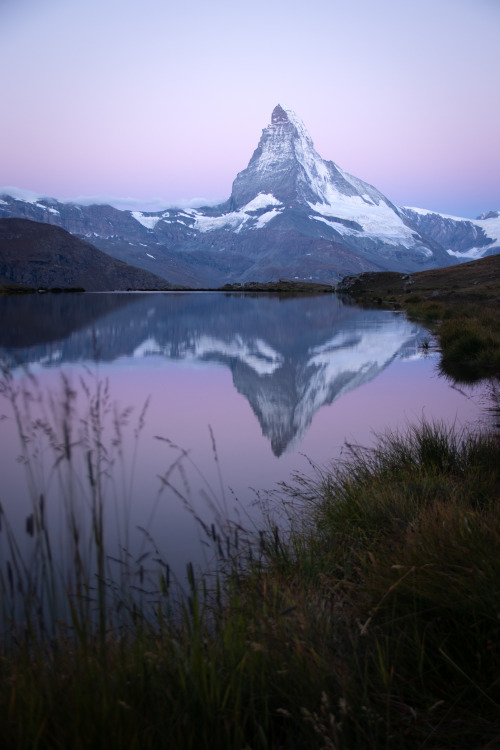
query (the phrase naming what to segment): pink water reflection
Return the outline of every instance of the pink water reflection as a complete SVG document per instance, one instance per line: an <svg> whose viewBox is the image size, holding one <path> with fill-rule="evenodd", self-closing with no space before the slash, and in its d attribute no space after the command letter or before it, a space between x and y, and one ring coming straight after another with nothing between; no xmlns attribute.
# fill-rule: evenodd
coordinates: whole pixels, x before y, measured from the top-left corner
<svg viewBox="0 0 500 750"><path fill-rule="evenodd" d="M400 315L338 306L335 300L326 298L315 301L226 300L194 295L195 313L186 297L149 297L132 301L128 318L122 308L97 319L109 340L126 353L89 365L67 362L55 366L55 354L66 346L76 352L90 338L86 330L78 328L70 337L35 351L38 358L48 351L53 365L32 364L40 393L60 392L62 370L79 392L79 410L84 409L79 379L109 381L111 400L122 407L133 406L130 429L125 430L125 475L119 473L109 489L107 516L112 544L126 545L135 556L144 546L144 535L135 528L146 527L153 536L161 554L181 573L187 560L203 563L205 549L200 546L200 529L178 494L186 498L192 511L210 523L218 513L240 519L245 526L260 523L260 510L254 506L258 492L262 498L297 471L311 473L311 462L322 467L339 458L346 442L372 445L376 434L422 420L441 420L461 426L476 424L481 412L481 391L454 389L437 372L438 357L421 358L418 347L419 331ZM31 509L23 467L16 460L20 448L8 404L1 403L0 412L8 417L0 422L2 488L0 500L25 545L24 521ZM175 471L170 478L179 492L161 489L159 476L166 473L181 453L158 435L189 453L183 460L184 474ZM138 448L135 473L131 475L133 428L147 397L150 403ZM46 501L55 517L58 513L57 485L49 475L54 458L45 452ZM108 425L104 441L112 440L112 427ZM217 461L213 452L212 435L216 441ZM23 377L18 370L15 381L20 385Z"/></svg>
<svg viewBox="0 0 500 750"><path fill-rule="evenodd" d="M239 514L244 523L257 522L258 514L253 507L257 491L272 490L279 482L289 480L294 471L311 472L308 459L322 467L338 458L346 441L366 445L373 442L375 434L426 418L466 425L477 423L479 411L479 392L474 396L452 388L436 374L436 358L395 361L376 378L316 411L306 436L294 450L278 458L274 455L248 402L233 386L231 372L222 366L212 364L190 368L182 363L166 362L158 358L146 366L129 366L127 362L99 366L100 377L109 380L113 400L123 406L137 402L137 393L142 399L134 411L137 416L145 396L151 397L145 427L141 436L130 511L130 529L144 525L151 531L165 559L176 561L180 569L186 559L202 562L198 527L175 493L166 491L159 495L160 481L157 477L168 469L179 453L155 436L165 437L186 450L203 477L189 463L185 462L189 491L185 487L177 474L172 481L188 496L193 508L209 522L214 511L206 503L206 482L212 488L220 509L233 517ZM2 485L2 503L21 531L29 509L23 469L16 461L19 450L14 439L11 419L0 422ZM40 389L56 392L60 386L59 371L47 371L37 375ZM209 427L214 435L225 495L223 500ZM78 366L66 367L65 371L73 383L77 383L81 370ZM128 542L138 551L143 537ZM110 505L120 504L120 498L114 498ZM111 524L115 515L110 511Z"/></svg>

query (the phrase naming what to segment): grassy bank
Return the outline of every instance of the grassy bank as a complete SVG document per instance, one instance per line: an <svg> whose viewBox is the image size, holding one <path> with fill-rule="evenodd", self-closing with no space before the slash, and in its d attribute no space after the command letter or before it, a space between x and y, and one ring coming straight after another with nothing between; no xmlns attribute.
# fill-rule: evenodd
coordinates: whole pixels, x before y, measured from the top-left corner
<svg viewBox="0 0 500 750"><path fill-rule="evenodd" d="M291 519L291 533L283 540L272 525L246 545L232 546L213 529L214 542L224 542L227 570L210 588L189 569L189 590L173 616L165 565L158 564L155 586L125 586L120 594L106 580L98 495L92 511L91 537L96 565L93 577L81 569L81 542L73 532L75 576L63 592L68 616L43 619L42 612L56 589L50 555L46 526L39 514L31 530L43 550L40 562L48 576L40 587L40 567L24 578L9 537L7 518L2 518L1 543L10 552L0 577L4 607L4 632L0 657L0 724L4 748L319 748L351 750L355 748L455 748L496 747L500 741L500 444L494 437L459 434L443 426L423 424L404 433L382 436L375 450L352 449L348 461L310 479L297 477L274 502L284 502ZM5 603L17 597L26 605L21 625L9 624ZM68 442L59 465L73 461ZM97 488L96 473L91 472L88 481Z"/></svg>
<svg viewBox="0 0 500 750"><path fill-rule="evenodd" d="M361 302L384 305L397 309L404 309L411 318L421 321L432 329L437 336L442 354L442 370L456 380L471 382L486 377L498 377L500 373L500 254L476 261L440 269L411 274L384 273L368 273L346 279L340 288Z"/></svg>

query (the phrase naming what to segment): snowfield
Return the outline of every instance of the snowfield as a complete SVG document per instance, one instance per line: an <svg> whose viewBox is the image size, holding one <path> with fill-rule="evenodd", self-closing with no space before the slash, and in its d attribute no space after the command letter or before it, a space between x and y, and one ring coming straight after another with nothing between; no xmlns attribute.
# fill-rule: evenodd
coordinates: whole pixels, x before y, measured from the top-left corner
<svg viewBox="0 0 500 750"><path fill-rule="evenodd" d="M267 194L259 193L256 197L239 210L227 213L214 217L205 216L195 209L190 210L191 216L195 218L194 228L201 232L208 232L223 229L229 229L236 232L240 232L243 228L250 229L259 229L263 227L282 210L282 204L271 194ZM275 207L255 217L254 213L268 207Z"/></svg>

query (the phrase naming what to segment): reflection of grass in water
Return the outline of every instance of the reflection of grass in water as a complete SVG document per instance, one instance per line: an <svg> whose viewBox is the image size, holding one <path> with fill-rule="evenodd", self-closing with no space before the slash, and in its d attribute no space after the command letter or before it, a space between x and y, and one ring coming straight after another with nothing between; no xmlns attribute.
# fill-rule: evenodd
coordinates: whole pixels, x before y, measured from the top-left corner
<svg viewBox="0 0 500 750"><path fill-rule="evenodd" d="M160 475L158 496L144 526L138 526L133 545L131 537L131 510L140 495L135 480L139 441L144 429L149 399L134 422L132 408L120 408L111 399L108 382L89 370L75 388L63 373L59 394L41 392L35 377L28 375L16 381L8 369L4 369L0 393L10 404L21 445L20 461L25 471L30 510L24 527L32 542L27 561L4 512L0 507L9 559L5 559L5 576L0 582L4 589L2 604L3 620L15 627L21 617L27 629L54 637L69 624L74 633L94 636L96 626L102 641L108 631L127 626L129 618L155 617L158 607L165 615L178 601L183 588L158 550L153 533L155 510L165 489L177 497L199 526L205 541L222 564L239 545L238 524L227 525L228 509L214 436L210 429L213 456L220 485L215 492L186 451L165 438L156 435L175 455L166 471ZM191 496L189 472L202 480L202 495L213 519L209 524L196 511ZM186 576L192 586L194 567L189 563ZM132 555L131 548L137 549L137 536L142 537L142 547Z"/></svg>
<svg viewBox="0 0 500 750"><path fill-rule="evenodd" d="M500 377L500 313L496 301L492 301L489 306L477 304L460 304L460 300L454 304L447 299L446 303L420 299L411 296L406 298L403 302L410 318L432 325L438 338L442 356L440 367L445 374L459 382L477 382L483 378Z"/></svg>
<svg viewBox="0 0 500 750"><path fill-rule="evenodd" d="M19 592L23 592L24 619L27 628L56 635L62 622L69 624L78 633L91 622L97 622L101 640L114 622L112 613L118 609L130 609L131 602L125 602L124 593L137 576L144 577L143 556L135 560L129 555L129 520L139 437L144 427L147 401L135 425L130 425L131 409L119 409L111 400L107 382L90 373L80 380L78 393L64 374L60 394L43 394L32 375L16 382L7 369L2 380L2 394L10 403L21 445L21 459L26 475L31 511L26 521L26 530L33 540L29 564L22 559L17 540L4 517L9 554L6 595L3 600L4 615L8 610L15 621L18 616ZM110 501L113 495L115 502L114 530L118 537L118 551L111 560L106 551L105 514L111 515ZM132 433L132 446L125 451L125 430ZM119 587L111 570L112 561L118 568Z"/></svg>
<svg viewBox="0 0 500 750"><path fill-rule="evenodd" d="M374 451L351 446L345 462L308 478L300 476L282 490L287 513L292 500L291 529L285 539L273 528L235 550L215 526L204 525L227 559L226 573L210 586L188 565L188 593L171 617L168 569L161 560L154 571L145 571L145 560L120 557L118 565L125 572L120 587L108 576L105 499L118 486L126 492L132 466L123 465L125 432L131 429L133 442L140 438L145 413L132 428L129 413L112 411L107 387L97 381L86 393L91 411L81 424L75 421L75 397L68 383L60 406L59 430L42 418L33 433L19 420L34 504L30 527L37 550L33 568L24 566L5 516L0 541L7 546L1 577L5 631L0 666L0 713L4 747L215 748L446 748L494 746L500 732L500 715L498 582L500 578L500 445L494 438L457 432L444 426L423 424L402 434L383 435ZM56 477L65 492L70 567L61 577L45 512L46 492ZM51 474L39 476L35 465L40 456L40 434L52 450ZM20 417L26 396L7 377L3 394L17 399ZM24 603L23 624L8 626L17 601ZM173 471L163 474L164 485L184 496L183 484L175 485ZM109 416L114 424L110 441L102 424ZM76 505L83 499L88 518L78 517Z"/></svg>

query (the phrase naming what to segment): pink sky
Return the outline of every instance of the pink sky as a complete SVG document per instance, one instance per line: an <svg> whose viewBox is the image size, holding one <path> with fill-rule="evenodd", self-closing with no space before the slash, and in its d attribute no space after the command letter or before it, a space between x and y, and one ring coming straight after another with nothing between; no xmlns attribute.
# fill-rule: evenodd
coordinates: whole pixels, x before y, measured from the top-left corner
<svg viewBox="0 0 500 750"><path fill-rule="evenodd" d="M305 121L320 155L374 185L398 205L418 206L469 217L500 207L500 58L498 51L500 4L497 0L303 0L256 0L251 4L230 0L172 2L167 0L2 0L0 7L0 62L2 73L2 97L0 123L0 186L12 186L64 199L93 195L101 199L137 199L139 207L159 207L190 199L225 200L237 173L245 168L276 103L290 107Z"/></svg>

